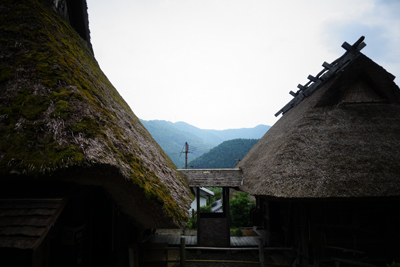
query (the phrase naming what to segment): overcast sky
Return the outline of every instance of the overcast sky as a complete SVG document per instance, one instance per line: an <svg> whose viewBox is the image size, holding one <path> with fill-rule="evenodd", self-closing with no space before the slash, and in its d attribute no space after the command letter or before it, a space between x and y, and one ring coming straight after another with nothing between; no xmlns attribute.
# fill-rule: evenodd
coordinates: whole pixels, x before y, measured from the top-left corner
<svg viewBox="0 0 400 267"><path fill-rule="evenodd" d="M274 115L293 98L288 91L297 91L297 84L306 84L308 74L315 75L322 69L321 64L325 61L329 63L342 55L345 51L341 46L344 41L353 44L363 34L367 45L362 52L397 77L400 73L400 0L337 0L333 1L309 0L276 0L112 0L87 0L92 43L96 59L104 72L138 117L145 120L183 121L203 129L249 128L260 124L273 125L277 119ZM394 81L399 85L399 77Z"/></svg>

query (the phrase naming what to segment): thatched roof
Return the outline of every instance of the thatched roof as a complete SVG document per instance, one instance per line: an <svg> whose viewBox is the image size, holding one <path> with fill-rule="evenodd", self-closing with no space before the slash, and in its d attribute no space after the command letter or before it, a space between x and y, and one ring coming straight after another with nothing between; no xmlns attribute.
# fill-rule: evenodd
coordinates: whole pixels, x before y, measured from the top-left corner
<svg viewBox="0 0 400 267"><path fill-rule="evenodd" d="M0 248L10 248L29 249L36 250L41 244L61 213L67 201L64 199L0 199Z"/></svg>
<svg viewBox="0 0 400 267"><path fill-rule="evenodd" d="M352 59L339 69L335 75L328 80L323 82L317 90L285 113L280 119L260 140L239 164L244 174L244 184L241 189L253 195L280 198L306 198L310 199L321 198L378 197L400 196L400 91L397 85L393 82L394 76L359 52Z"/></svg>
<svg viewBox="0 0 400 267"><path fill-rule="evenodd" d="M60 180L102 186L119 206L119 208L147 228L180 226L187 218L192 196L185 180L176 170L175 166L143 126L101 70L90 49L73 28L53 10L39 1L27 0L22 3L18 1L3 1L0 5L1 14L0 19L0 72L0 176L2 180L18 178Z"/></svg>

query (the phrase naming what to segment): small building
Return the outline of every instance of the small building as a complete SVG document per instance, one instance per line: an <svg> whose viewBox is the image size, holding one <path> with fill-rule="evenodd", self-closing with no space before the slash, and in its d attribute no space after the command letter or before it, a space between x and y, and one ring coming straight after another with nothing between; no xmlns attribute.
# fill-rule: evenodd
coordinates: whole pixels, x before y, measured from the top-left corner
<svg viewBox="0 0 400 267"><path fill-rule="evenodd" d="M214 213L218 213L223 212L223 206L222 199L220 199L212 203L212 212Z"/></svg>
<svg viewBox="0 0 400 267"><path fill-rule="evenodd" d="M200 187L200 207L206 206L210 204L211 200L211 199L214 195L214 192L211 191L204 187ZM195 198L193 202L191 204L191 211L197 211L197 191L195 191Z"/></svg>
<svg viewBox="0 0 400 267"><path fill-rule="evenodd" d="M277 115L284 114L248 153L237 166L242 169L244 180L240 189L256 197L257 201L257 209L253 215L254 224L266 231L266 242L268 247L280 249L286 257L287 263L294 266L337 266L341 264L359 266L385 265L400 260L400 89L394 82L394 76L359 51L366 45L361 37L354 45L345 43L341 46L346 49L345 54L330 64L324 63L324 69L316 76L309 76L310 82L304 86L300 85L297 93L291 92L294 97Z"/></svg>
<svg viewBox="0 0 400 267"><path fill-rule="evenodd" d="M0 266L128 266L140 256L142 239L155 228L181 228L187 220L192 196L186 180L144 127L101 70L92 52L88 28L86 1L7 1L1 4L0 29L0 93Z"/></svg>

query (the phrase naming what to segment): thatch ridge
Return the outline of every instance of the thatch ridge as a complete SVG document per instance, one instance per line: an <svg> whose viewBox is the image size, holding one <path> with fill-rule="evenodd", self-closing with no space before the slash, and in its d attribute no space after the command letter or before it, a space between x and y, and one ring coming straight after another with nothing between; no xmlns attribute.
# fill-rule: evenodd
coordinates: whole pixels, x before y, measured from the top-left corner
<svg viewBox="0 0 400 267"><path fill-rule="evenodd" d="M191 195L185 179L176 171L176 167L157 144L101 70L92 53L74 30L57 14L50 8L37 1L27 0L22 2L4 1L0 4L2 15L0 19L0 54L1 58L0 99L0 176L4 179L12 179L17 176L40 179L65 179L86 184L94 181L106 188L123 210L132 215L134 208L129 201L133 201L132 192L139 194L134 198L143 201L141 211L145 210L146 205L155 207L147 210L148 214L156 214L157 220L134 217L137 221L149 227L162 225L166 227L179 226L186 220L191 200ZM96 170L104 168L110 173L101 173Z"/></svg>
<svg viewBox="0 0 400 267"><path fill-rule="evenodd" d="M400 90L393 80L393 76L361 53L341 72L294 108L283 115L260 140L238 165L242 169L244 176L244 184L241 189L251 194L276 198L307 198L312 199L325 198L384 197L400 196L400 190L400 104ZM378 92L384 101L351 103L342 101L345 92L360 79L367 79L372 88Z"/></svg>

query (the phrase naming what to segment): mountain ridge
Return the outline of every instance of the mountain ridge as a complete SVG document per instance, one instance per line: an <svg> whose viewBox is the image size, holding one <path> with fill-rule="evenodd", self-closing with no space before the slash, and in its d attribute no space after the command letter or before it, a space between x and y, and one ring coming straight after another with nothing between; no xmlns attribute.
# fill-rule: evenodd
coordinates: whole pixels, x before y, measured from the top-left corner
<svg viewBox="0 0 400 267"><path fill-rule="evenodd" d="M231 168L235 168L237 162L241 160L251 149L260 139L246 139L238 138L236 139L228 140L211 149L210 151L191 161L188 164L190 168L199 169L210 169Z"/></svg>
<svg viewBox="0 0 400 267"><path fill-rule="evenodd" d="M177 167L182 168L184 167L185 157L183 154L185 141L189 144L188 162L189 162L209 151L213 148L226 141L239 138L246 139L259 139L268 131L271 126L260 124L253 128L228 129L224 130L217 130L201 129L182 121L173 123L165 120L146 120L140 119L141 122L164 151L171 159Z"/></svg>

